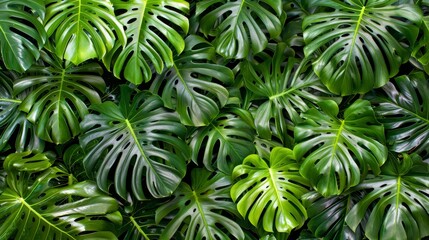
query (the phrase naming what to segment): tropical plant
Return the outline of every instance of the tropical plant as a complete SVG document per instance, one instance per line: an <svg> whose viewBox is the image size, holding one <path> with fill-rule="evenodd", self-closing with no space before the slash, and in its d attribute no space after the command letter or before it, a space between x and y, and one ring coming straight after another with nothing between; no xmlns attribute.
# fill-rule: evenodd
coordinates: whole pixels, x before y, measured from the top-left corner
<svg viewBox="0 0 429 240"><path fill-rule="evenodd" d="M429 26L429 0L423 0L147 0L0 0L0 239L165 239L208 240L247 239L251 240L318 239L421 239L429 237Z"/></svg>

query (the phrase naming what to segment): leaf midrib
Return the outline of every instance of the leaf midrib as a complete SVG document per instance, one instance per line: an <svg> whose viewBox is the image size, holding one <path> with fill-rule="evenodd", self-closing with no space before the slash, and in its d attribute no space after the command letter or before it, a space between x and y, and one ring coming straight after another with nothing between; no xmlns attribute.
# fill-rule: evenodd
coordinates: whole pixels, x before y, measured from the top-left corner
<svg viewBox="0 0 429 240"><path fill-rule="evenodd" d="M201 203L200 203L196 192L194 191L192 191L193 196L195 200L195 204L197 205L198 211L199 211L204 225L209 238L208 240L212 240L213 238L211 237L212 235L207 221L202 207L201 208Z"/></svg>
<svg viewBox="0 0 429 240"><path fill-rule="evenodd" d="M72 239L76 239L76 238L72 236L68 233L57 227L47 220L45 218L32 208L32 206L27 203L24 198L19 197L18 199L21 203L24 206L30 211L37 216L37 217L45 222L53 228L60 232L64 233L66 235ZM21 213L21 209L22 209L21 207L20 211Z"/></svg>
<svg viewBox="0 0 429 240"><path fill-rule="evenodd" d="M17 103L19 104L23 102L21 100L9 99L4 98L0 98L0 102L4 102Z"/></svg>
<svg viewBox="0 0 429 240"><path fill-rule="evenodd" d="M354 32L352 39L352 42L350 46L349 51L347 58L345 69L348 69L349 64L350 64L352 53L354 49L356 42L357 36L360 28L361 22L363 18L366 6L362 6L362 8L359 15Z"/></svg>
<svg viewBox="0 0 429 240"><path fill-rule="evenodd" d="M151 240L148 237L138 224L135 220L136 219L132 216L129 217L131 218L129 218L134 227L136 228L139 233L143 236L145 240Z"/></svg>
<svg viewBox="0 0 429 240"><path fill-rule="evenodd" d="M274 181L275 175L272 168L268 168L268 170L270 177L270 182L272 187L273 185L273 189L275 193L277 200L279 204L278 205L281 210L282 213L286 213L289 212L285 208L284 204L281 204L282 200L282 196L281 198L278 188L278 187L275 180Z"/></svg>

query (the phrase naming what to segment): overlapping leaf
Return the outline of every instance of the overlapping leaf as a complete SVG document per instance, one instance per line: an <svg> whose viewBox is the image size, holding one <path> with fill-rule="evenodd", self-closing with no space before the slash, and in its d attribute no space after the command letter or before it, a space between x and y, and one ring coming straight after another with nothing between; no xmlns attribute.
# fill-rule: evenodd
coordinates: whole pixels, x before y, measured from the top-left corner
<svg viewBox="0 0 429 240"><path fill-rule="evenodd" d="M346 218L347 223L353 231L359 226L365 214L370 214L365 226L365 234L368 239L421 239L429 234L429 169L427 164L422 162L419 156L415 155L410 156L405 153L400 160L394 157L389 159L383 167L381 175L377 177L369 176L365 181L355 188L356 191L365 190L369 191L362 200L355 205L348 214Z"/></svg>
<svg viewBox="0 0 429 240"><path fill-rule="evenodd" d="M27 150L43 151L44 145L43 141L36 136L35 126L26 119L26 113L19 111L19 106L27 94L26 92L15 96L13 92L13 81L10 77L3 73L0 73L0 152L9 144L11 140L15 140L15 151L20 152Z"/></svg>
<svg viewBox="0 0 429 240"><path fill-rule="evenodd" d="M225 173L230 174L235 166L241 163L245 157L255 152L255 148L253 146L254 137L253 118L249 112L239 108L227 108L218 115L209 125L195 129L191 137L190 144L192 151L192 160L197 163L201 162L200 156L202 156L202 162L207 169L212 170L217 169Z"/></svg>
<svg viewBox="0 0 429 240"><path fill-rule="evenodd" d="M219 108L224 106L227 102L229 93L225 86L231 83L234 77L232 71L228 68L222 65L216 64L211 62L215 57L215 51L211 44L200 37L192 35L186 39L186 47L184 52L179 56L174 59L174 63L172 68L157 76L152 85L151 90L158 93L163 99L167 107L174 109L179 113L182 124L194 126L203 126L209 124L219 113Z"/></svg>
<svg viewBox="0 0 429 240"><path fill-rule="evenodd" d="M181 53L185 46L184 40L182 34L188 32L189 24L187 17L185 15L189 9L189 3L183 0L133 0L129 1L119 0L111 0L115 9L118 13L118 19L125 27L125 33L128 41L124 49L118 41L112 51L108 54L104 60L107 67L112 69L115 76L119 78L123 77L127 80L135 84L139 84L150 80L154 68L157 73L162 73L164 66L171 67L173 64L173 59L174 55Z"/></svg>
<svg viewBox="0 0 429 240"><path fill-rule="evenodd" d="M31 152L10 154L3 163L7 174L7 187L0 196L0 239L28 240L33 239L38 240L65 239L69 240L76 239L117 239L113 232L116 227L121 224L121 217L118 211L118 204L116 200L103 194L94 183L88 181L64 186L60 183L67 179L67 174L54 167L50 167L52 161L43 154L31 155Z"/></svg>
<svg viewBox="0 0 429 240"><path fill-rule="evenodd" d="M320 81L313 71L309 70L309 61L305 59L301 60L287 56L288 47L281 43L277 45L273 58L263 55L264 62L243 62L242 71L247 89L251 91L254 95L254 100L263 100L259 105L255 115L255 125L259 135L264 138L270 139L273 134L271 125L274 124L277 130L277 137L283 140L287 134L287 124L286 119L290 119L295 124L301 121L299 113L307 110L321 100L327 99L330 94Z"/></svg>
<svg viewBox="0 0 429 240"><path fill-rule="evenodd" d="M418 152L423 156L429 157L429 83L425 75L421 72L417 72L406 76L401 76L386 84L378 94L371 97L372 104L376 105L375 110L380 122L383 123L386 130L387 142L392 150L396 152L410 152L414 151Z"/></svg>
<svg viewBox="0 0 429 240"><path fill-rule="evenodd" d="M225 175L221 173L211 173L206 170L197 168L192 170L191 177L191 185L182 182L174 194L174 198L156 210L156 221L158 222L173 213L173 217L159 239L170 239L178 231L183 231L186 240L196 240L235 239L244 240L244 234L240 226L236 222L224 215L227 214L236 214L235 204L231 200L229 194L231 184L231 180Z"/></svg>
<svg viewBox="0 0 429 240"><path fill-rule="evenodd" d="M87 115L81 125L83 132L80 138L80 143L86 153L83 160L85 168L90 175L96 174L97 182L101 189L107 192L112 183L117 194L126 200L130 194L141 200L145 199L148 191L150 195L157 198L171 195L180 183L186 172L186 160L190 157L189 148L183 140L187 129L180 123L177 115L165 109L160 98L147 92L142 92L136 95L131 99L133 90L122 85L119 105L107 101L90 107L96 113Z"/></svg>
<svg viewBox="0 0 429 240"><path fill-rule="evenodd" d="M250 52L254 54L258 53L265 49L268 43L268 39L274 38L280 35L284 21L284 16L282 10L282 1L278 0L240 0L236 1L224 0L203 0L196 3L196 15L200 17L200 31L207 36L215 36L214 44L218 53L227 58L234 58L239 59L246 58Z"/></svg>
<svg viewBox="0 0 429 240"><path fill-rule="evenodd" d="M16 80L13 87L15 96L28 89L32 89L28 96L21 102L19 109L28 113L27 119L34 124L36 124L37 134L41 139L58 144L66 142L80 133L79 123L88 112L87 104L91 104L100 103L101 101L98 91L103 92L105 88L104 80L96 74L100 74L102 70L98 64L94 63L90 63L76 67L72 66L64 68L59 65L51 65L47 67L34 66L30 72L35 74Z"/></svg>
<svg viewBox="0 0 429 240"><path fill-rule="evenodd" d="M337 195L361 182L361 174L367 173L368 167L376 174L380 174L380 167L386 161L387 155L387 149L385 145L384 129L382 125L377 122L374 112L367 100L358 100L345 110L343 119L338 118L339 109L336 103L331 100L327 100L319 103L322 111L312 108L303 114L305 121L299 124L295 127L294 134L297 144L294 149L297 159L302 159L303 161L300 172L305 178L309 179L313 187L324 196Z"/></svg>
<svg viewBox="0 0 429 240"><path fill-rule="evenodd" d="M325 239L340 240L354 240L363 239L364 231L362 227L352 231L345 221L347 215L355 204L363 198L364 194L363 192L358 192L346 195L334 196L325 198L316 192L312 192L303 196L303 202L306 207L309 219L307 226L314 234L317 237Z"/></svg>
<svg viewBox="0 0 429 240"><path fill-rule="evenodd" d="M22 1L20 0L2 0L0 3L0 44L1 59L4 63L6 68L20 72L23 72L29 68L40 56L39 50L44 46L47 36L42 23L45 13L45 8L43 0Z"/></svg>
<svg viewBox="0 0 429 240"><path fill-rule="evenodd" d="M356 93L365 93L374 88L380 87L387 83L390 78L397 74L402 63L408 60L413 46L419 31L419 25L422 18L420 9L415 4L406 4L394 5L395 0L362 0L348 1L326 0L314 2L319 6L327 7L330 11L316 13L305 18L303 22L305 46L304 50L306 55L317 54L318 58L314 63L314 70L331 92L343 95L348 95Z"/></svg>
<svg viewBox="0 0 429 240"><path fill-rule="evenodd" d="M48 36L53 38L55 47L53 50L59 58L68 60L77 65L91 58L103 58L107 52L112 49L115 44L124 45L126 41L126 37L122 25L116 18L114 14L112 5L109 0L69 0L65 1L49 0L45 0L46 10L45 26Z"/></svg>
<svg viewBox="0 0 429 240"><path fill-rule="evenodd" d="M236 167L233 172L233 179L238 179L231 189L231 194L232 198L237 204L237 208L241 215L246 218L255 226L262 226L265 231L270 232L290 232L294 229L302 226L307 218L307 212L300 200L301 196L308 192L308 181L299 174L299 165L294 158L292 150L286 148L276 147L271 153L268 163L255 154L251 155L244 159L243 164Z"/></svg>

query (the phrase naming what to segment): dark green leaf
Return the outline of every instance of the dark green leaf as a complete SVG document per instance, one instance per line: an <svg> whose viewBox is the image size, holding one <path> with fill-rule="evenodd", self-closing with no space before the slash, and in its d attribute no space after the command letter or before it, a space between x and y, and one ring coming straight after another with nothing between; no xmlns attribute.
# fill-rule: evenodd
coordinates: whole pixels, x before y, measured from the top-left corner
<svg viewBox="0 0 429 240"><path fill-rule="evenodd" d="M87 106L88 102L92 104L100 103L101 100L97 90L103 92L105 88L104 80L96 74L100 74L102 70L98 64L94 63L90 63L76 67L71 66L66 68L60 66L52 65L45 67L34 66L30 71L35 74L16 80L14 86L14 93L16 95L28 89L32 90L26 98L22 102L19 109L28 113L27 119L37 126L37 134L41 139L58 144L66 142L80 133L79 123L88 112Z"/></svg>
<svg viewBox="0 0 429 240"><path fill-rule="evenodd" d="M386 84L378 94L372 96L372 103L376 105L375 110L380 122L383 123L386 130L387 141L391 150L398 152L416 151L423 156L429 157L429 83L425 75L421 72L417 72L406 76L401 76Z"/></svg>
<svg viewBox="0 0 429 240"><path fill-rule="evenodd" d="M199 156L202 156L202 161L205 167L212 171L214 170L213 165L217 169L227 174L230 174L235 166L241 163L246 156L255 152L253 144L255 133L253 126L253 118L249 112L239 108L226 108L208 126L197 128L193 133L191 137L190 145L192 149L192 160L197 163L201 161Z"/></svg>
<svg viewBox="0 0 429 240"><path fill-rule="evenodd" d="M254 0L240 0L236 1L224 0L203 0L196 3L196 15L200 17L200 31L207 36L215 36L214 44L218 53L227 58L234 58L239 59L247 57L250 52L254 54L258 53L265 49L268 43L267 35L270 39L279 36L282 30L283 21L282 0L264 0L260 1Z"/></svg>
<svg viewBox="0 0 429 240"><path fill-rule="evenodd" d="M186 236L185 240L211 240L220 239L224 240L233 239L244 239L244 234L241 228L237 223L227 216L233 216L236 212L236 206L231 200L229 194L231 183L230 178L221 173L211 173L206 170L197 168L192 170L191 177L191 186L184 182L181 183L174 194L174 198L156 210L156 221L159 222L168 215L172 213L174 214L173 218L166 227L160 238L161 240L170 239L174 235L176 231L184 231Z"/></svg>
<svg viewBox="0 0 429 240"><path fill-rule="evenodd" d="M80 138L80 143L86 153L83 163L89 175L96 173L97 182L101 189L107 192L112 182L116 191L123 199L128 199L128 194L132 194L140 200L145 199L145 190L149 191L150 195L157 198L171 195L181 181L186 172L186 160L190 157L189 148L183 140L187 129L180 123L177 115L163 108L163 102L159 97L146 92L142 92L135 95L130 103L132 95L132 89L122 85L119 106L109 101L90 107L98 114L91 114L87 115L81 125L83 133Z"/></svg>
<svg viewBox="0 0 429 240"><path fill-rule="evenodd" d="M209 124L219 113L219 107L223 107L226 103L228 99L228 91L224 86L230 84L234 77L233 72L228 68L224 66L209 62L215 58L214 48L205 40L197 36L191 35L186 40L186 47L183 53L174 59L174 63L172 68L157 76L151 87L152 91L159 92L168 108L174 109L179 113L181 120L185 125L202 126Z"/></svg>
<svg viewBox="0 0 429 240"><path fill-rule="evenodd" d="M317 6L322 6L332 10L314 14L306 17L303 22L304 34L306 45L304 49L306 56L316 53L318 57L313 66L316 73L331 92L343 95L348 95L356 93L365 93L374 88L380 87L387 83L390 78L397 74L402 63L408 60L413 46L419 31L419 25L422 18L420 9L416 5L410 4L392 5L396 0L356 0L343 2L335 0L316 1Z"/></svg>
<svg viewBox="0 0 429 240"><path fill-rule="evenodd" d="M2 0L0 3L0 44L1 59L4 63L6 68L20 72L24 72L26 70L39 58L40 54L39 52L44 45L47 37L42 21L45 13L45 8L42 0L20 1L22 0Z"/></svg>
<svg viewBox="0 0 429 240"><path fill-rule="evenodd" d="M337 195L350 188L360 183L361 175L366 173L369 167L376 174L380 174L380 167L386 161L387 155L387 149L385 145L384 129L382 125L377 122L374 112L367 100L358 100L345 110L343 119L338 118L339 110L337 104L331 100L319 102L322 111L311 109L303 114L305 121L295 127L294 133L297 144L294 149L297 159L302 159L303 161L300 172L305 178L309 179L313 187L324 196Z"/></svg>
<svg viewBox="0 0 429 240"><path fill-rule="evenodd" d="M365 234L368 239L421 239L429 234L429 176L428 165L422 162L417 155L410 156L404 153L401 160L394 157L390 158L382 168L382 173L379 177L369 176L365 181L355 188L355 191L364 190L369 191L362 200L355 205L348 214L346 218L347 223L353 231L357 228L365 214L369 214L368 222L366 223Z"/></svg>
<svg viewBox="0 0 429 240"><path fill-rule="evenodd" d="M263 229L268 232L290 232L294 229L302 226L307 218L307 212L300 200L301 196L308 191L308 181L299 174L299 165L296 161L292 150L285 148L276 147L271 153L268 163L255 154L251 155L244 159L243 164L235 167L232 175L236 182L231 189L231 193L232 199L236 202L238 210L243 217L248 218L251 223L255 226L263 226Z"/></svg>
<svg viewBox="0 0 429 240"><path fill-rule="evenodd" d="M183 15L189 11L189 3L183 0L159 0L137 1L111 0L116 11L120 12L118 19L126 28L125 33L128 41L124 49L120 43L116 43L113 49L104 59L105 65L109 68L113 68L114 75L118 78L123 78L135 84L150 81L154 67L157 73L161 73L164 68L164 64L168 67L173 66L173 56L182 52L185 46L183 38L181 34L188 32L189 24L187 17Z"/></svg>

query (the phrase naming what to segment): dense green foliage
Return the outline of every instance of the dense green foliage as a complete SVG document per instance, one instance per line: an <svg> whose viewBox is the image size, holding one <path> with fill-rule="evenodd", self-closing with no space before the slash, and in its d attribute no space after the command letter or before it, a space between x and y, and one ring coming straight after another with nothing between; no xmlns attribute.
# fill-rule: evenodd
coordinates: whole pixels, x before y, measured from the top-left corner
<svg viewBox="0 0 429 240"><path fill-rule="evenodd" d="M255 240L312 239L422 239L429 234L429 0L423 0L116 0L0 0L0 240L117 239Z"/></svg>

